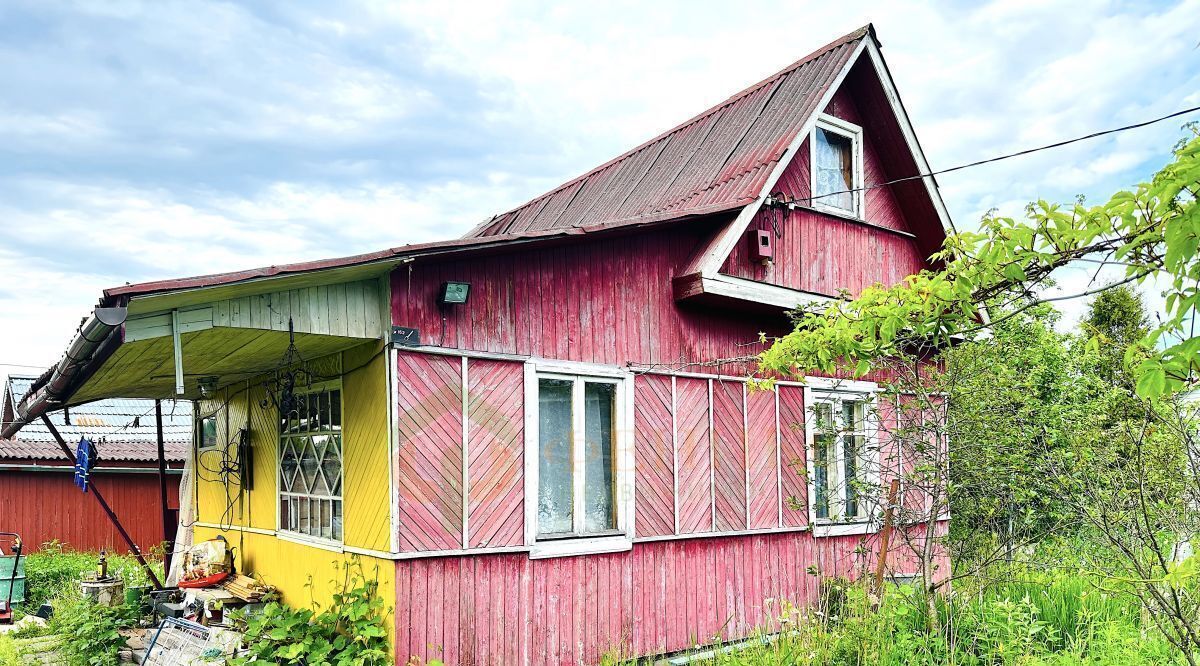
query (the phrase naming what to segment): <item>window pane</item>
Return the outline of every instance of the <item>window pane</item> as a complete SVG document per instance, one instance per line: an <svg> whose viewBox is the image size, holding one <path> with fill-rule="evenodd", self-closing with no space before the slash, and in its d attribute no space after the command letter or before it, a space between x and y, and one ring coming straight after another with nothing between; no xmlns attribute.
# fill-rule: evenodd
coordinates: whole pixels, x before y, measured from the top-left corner
<svg viewBox="0 0 1200 666"><path fill-rule="evenodd" d="M592 532L616 529L615 513L614 424L616 386L612 384L598 384L588 383L585 387L585 437L584 446L585 470L584 489L585 511L585 531Z"/></svg>
<svg viewBox="0 0 1200 666"><path fill-rule="evenodd" d="M298 466L297 456L294 451L290 440L284 439L282 442L283 451L281 464L282 486L282 490L287 491L293 490L296 473Z"/></svg>
<svg viewBox="0 0 1200 666"><path fill-rule="evenodd" d="M342 500L333 500L333 539L338 540L342 539L343 526L342 507Z"/></svg>
<svg viewBox="0 0 1200 666"><path fill-rule="evenodd" d="M854 210L854 194L849 191L855 187L853 180L853 161L852 138L818 128L814 133L815 143L815 187L814 198L822 204L850 211Z"/></svg>
<svg viewBox="0 0 1200 666"><path fill-rule="evenodd" d="M541 379L539 383L539 462L538 525L540 534L570 533L573 529L573 513L572 401L573 382L567 380Z"/></svg>
<svg viewBox="0 0 1200 666"><path fill-rule="evenodd" d="M329 392L330 407L329 427L335 430L341 430L342 420L341 408L342 409L340 390L333 390Z"/></svg>
<svg viewBox="0 0 1200 666"><path fill-rule="evenodd" d="M846 435L843 440L844 477L846 481L846 499L845 518L852 519L860 516L859 496L861 467L859 463L862 453L863 437L855 435Z"/></svg>
<svg viewBox="0 0 1200 666"><path fill-rule="evenodd" d="M843 430L847 432L863 432L865 429L865 403L857 401L843 401L842 406Z"/></svg>
<svg viewBox="0 0 1200 666"><path fill-rule="evenodd" d="M830 519L831 475L830 459L834 450L832 443L835 439L832 406L827 403L817 403L814 408L815 416L813 482L815 492L814 507L816 519Z"/></svg>

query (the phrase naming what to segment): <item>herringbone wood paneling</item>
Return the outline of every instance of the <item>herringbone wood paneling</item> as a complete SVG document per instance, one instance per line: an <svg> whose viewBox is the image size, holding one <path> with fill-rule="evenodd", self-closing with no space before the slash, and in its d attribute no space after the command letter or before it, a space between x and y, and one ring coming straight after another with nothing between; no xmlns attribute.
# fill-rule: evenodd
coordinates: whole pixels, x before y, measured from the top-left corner
<svg viewBox="0 0 1200 666"><path fill-rule="evenodd" d="M808 523L807 502L807 480L805 452L805 409L803 388L792 386L779 386L779 422L781 442L781 458L782 488L784 501L783 514L784 526L802 526ZM794 508L793 503L799 503L799 508Z"/></svg>
<svg viewBox="0 0 1200 666"><path fill-rule="evenodd" d="M402 549L412 551L456 549L462 548L462 393L461 358L404 352L398 354L398 399L400 536Z"/></svg>
<svg viewBox="0 0 1200 666"><path fill-rule="evenodd" d="M469 466L468 485L469 507L468 535L471 547L519 546L523 542L524 526L524 494L523 439L524 432L523 365L515 362L474 359L468 359L468 450Z"/></svg>
<svg viewBox="0 0 1200 666"><path fill-rule="evenodd" d="M747 394L747 440L750 498L750 528L755 529L779 526L779 484L777 454L775 399L775 391L749 390Z"/></svg>
<svg viewBox="0 0 1200 666"><path fill-rule="evenodd" d="M743 530L747 528L746 513L746 473L743 402L743 382L715 381L713 385L713 405L715 493L715 518L717 531Z"/></svg>
<svg viewBox="0 0 1200 666"><path fill-rule="evenodd" d="M660 375L641 375L635 381L635 472L636 531L638 536L668 535L674 533L674 464L672 418L672 377Z"/></svg>
<svg viewBox="0 0 1200 666"><path fill-rule="evenodd" d="M678 482L679 490L679 533L709 532L713 530L712 509L712 486L711 447L709 421L709 393L707 380L679 377L677 381L676 399L679 458Z"/></svg>

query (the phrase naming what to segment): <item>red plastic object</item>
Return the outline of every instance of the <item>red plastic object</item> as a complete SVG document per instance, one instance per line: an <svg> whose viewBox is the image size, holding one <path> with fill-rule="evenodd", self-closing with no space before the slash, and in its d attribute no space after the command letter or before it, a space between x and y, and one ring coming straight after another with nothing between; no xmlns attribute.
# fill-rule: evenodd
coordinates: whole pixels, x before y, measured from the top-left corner
<svg viewBox="0 0 1200 666"><path fill-rule="evenodd" d="M178 587L187 589L204 588L212 587L220 583L230 576L229 572L222 572L201 578L192 580L182 580L178 583Z"/></svg>

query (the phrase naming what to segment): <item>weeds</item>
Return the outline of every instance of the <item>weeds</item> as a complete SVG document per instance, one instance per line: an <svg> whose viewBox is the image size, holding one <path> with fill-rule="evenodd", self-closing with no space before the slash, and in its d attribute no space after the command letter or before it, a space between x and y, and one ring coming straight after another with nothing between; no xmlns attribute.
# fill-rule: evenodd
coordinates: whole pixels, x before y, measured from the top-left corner
<svg viewBox="0 0 1200 666"><path fill-rule="evenodd" d="M816 608L799 607L783 601L771 607L783 632L774 635L758 634L738 648L704 655L693 663L715 666L779 666L795 664L807 666L890 666L950 664L966 666L1064 666L1071 663L1095 666L1181 664L1187 661L1149 623L1143 622L1135 600L1122 594L1099 589L1094 579L1076 573L1048 572L1013 565L1001 573L1006 582L961 589L936 601L937 621L931 622L923 596L911 587L892 587L879 610L873 610L863 586L837 581ZM633 663L609 658L608 663Z"/></svg>

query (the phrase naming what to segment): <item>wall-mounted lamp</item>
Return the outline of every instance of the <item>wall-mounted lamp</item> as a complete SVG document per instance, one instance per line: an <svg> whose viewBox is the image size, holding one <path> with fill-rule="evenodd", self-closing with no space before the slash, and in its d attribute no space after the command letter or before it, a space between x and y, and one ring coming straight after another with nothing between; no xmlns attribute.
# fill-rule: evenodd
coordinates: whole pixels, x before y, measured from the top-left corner
<svg viewBox="0 0 1200 666"><path fill-rule="evenodd" d="M217 385L218 378L214 376L206 376L198 379L198 387L202 398L210 398L215 393Z"/></svg>
<svg viewBox="0 0 1200 666"><path fill-rule="evenodd" d="M442 306L465 304L467 303L470 291L470 284L466 282L449 281L442 283L438 296L438 304Z"/></svg>

